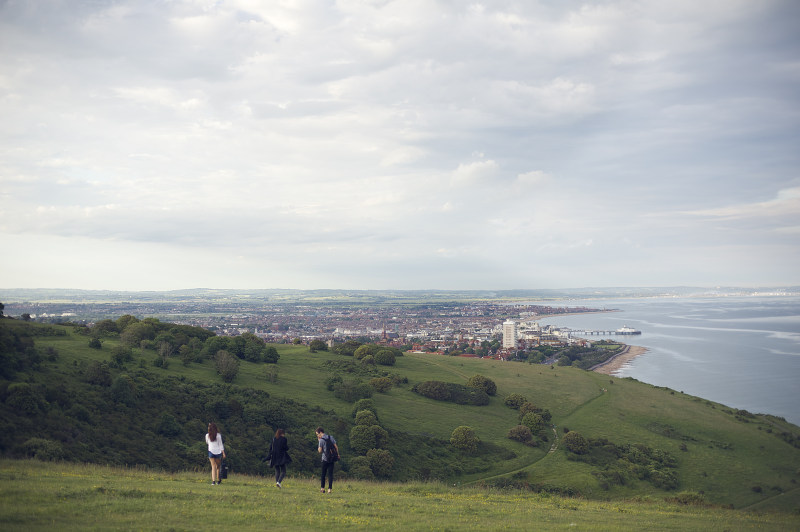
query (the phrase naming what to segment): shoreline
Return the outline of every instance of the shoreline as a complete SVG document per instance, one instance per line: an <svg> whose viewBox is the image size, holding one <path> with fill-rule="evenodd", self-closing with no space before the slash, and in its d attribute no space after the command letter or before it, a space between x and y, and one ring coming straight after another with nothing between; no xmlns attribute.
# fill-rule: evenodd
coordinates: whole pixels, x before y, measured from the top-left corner
<svg viewBox="0 0 800 532"><path fill-rule="evenodd" d="M623 366L637 357L648 352L647 348L640 346L626 345L626 347L619 353L605 362L594 367L591 370L595 372L607 375L612 375L620 370Z"/></svg>

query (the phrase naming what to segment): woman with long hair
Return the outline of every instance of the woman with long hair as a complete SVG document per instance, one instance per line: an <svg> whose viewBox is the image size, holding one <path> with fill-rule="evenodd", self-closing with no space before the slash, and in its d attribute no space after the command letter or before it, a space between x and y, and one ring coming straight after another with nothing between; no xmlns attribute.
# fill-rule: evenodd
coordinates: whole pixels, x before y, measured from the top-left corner
<svg viewBox="0 0 800 532"><path fill-rule="evenodd" d="M212 478L212 485L220 484L219 473L222 459L226 457L222 437L215 423L211 422L208 426L208 432L205 437L206 442L208 446L208 455L212 470L211 474Z"/></svg>
<svg viewBox="0 0 800 532"><path fill-rule="evenodd" d="M268 456L270 466L275 468L276 488L282 488L281 484L286 474L286 465L292 461L288 453L288 444L284 429L277 429L271 444Z"/></svg>

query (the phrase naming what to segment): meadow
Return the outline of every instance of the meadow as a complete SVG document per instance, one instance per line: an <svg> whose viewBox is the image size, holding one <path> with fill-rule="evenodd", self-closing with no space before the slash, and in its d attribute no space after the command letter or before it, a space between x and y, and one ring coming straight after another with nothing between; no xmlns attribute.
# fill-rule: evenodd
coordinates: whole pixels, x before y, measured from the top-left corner
<svg viewBox="0 0 800 532"><path fill-rule="evenodd" d="M205 474L184 472L173 474L125 468L75 464L0 460L0 518L3 530L262 530L272 528L303 530L311 528L339 530L534 530L792 530L800 525L798 515L772 512L749 512L709 506L689 505L648 498L634 500L596 501L509 490L485 489L434 483L383 483L356 481L336 482L332 494L320 494L316 480L288 477L280 491L268 479L234 474L220 486L211 486Z"/></svg>
<svg viewBox="0 0 800 532"><path fill-rule="evenodd" d="M135 405L116 402L108 386L86 383L84 369L93 362L107 362L119 338L105 337L101 349L88 348L88 337L66 326L67 334L35 337L36 349L59 354L0 382L0 421L10 429L2 439L3 472L12 482L1 482L4 521L42 527L47 514L92 518L92 507L113 506L112 527L125 528L135 509L158 514L162 498L168 515L153 518L153 523L172 523L173 514L187 518L198 500L198 513L214 523L212 485L205 486L204 420L217 419L230 447L236 481L222 486L228 500L242 512L219 519L253 527L275 518L300 528L299 514L318 519L327 511L343 527L349 519L365 519L365 525L447 529L457 523L477 528L495 520L520 529L535 519L558 526L587 526L595 518L613 529L635 514L649 528L704 518L715 526L726 523L795 523L800 511L800 429L780 418L741 411L681 392L573 368L416 353L398 357L394 366L371 368L404 379L388 391L372 395L379 423L391 437L383 446L394 457L394 468L383 483L356 481L356 463L364 458L350 446L354 404L336 397L324 384L334 371L358 379L359 365L353 358L300 345L274 345L281 357L276 365L243 361L232 384L223 383L210 360L185 364L173 357L167 367L154 367L158 354L148 349L134 348L134 360L125 367L111 369L112 378L127 374L138 388ZM348 493L348 500L333 498L342 508L318 500L309 477L318 466L313 427L322 422L339 441L343 457L337 475L343 481L334 495ZM281 494L280 504L292 517L265 512L259 497L274 497L269 468L259 461L277 425L286 428L295 462L289 470L294 479ZM428 399L410 390L413 384L432 379L462 384L475 374L487 375L498 387L487 406L468 406ZM503 403L510 394L520 394L553 414L547 441L533 447L508 439L508 431L519 423L519 412ZM14 410L8 394L14 382L27 383L30 390L41 395L41 403L25 416ZM482 443L475 455L460 454L448 443L454 428L470 425ZM575 455L562 444L567 430L578 432L595 444L595 454ZM7 460L39 455L31 451L31 439L58 446L51 463ZM655 481L662 473L642 453L668 457L671 484ZM23 520L21 506L37 507L41 521ZM159 416L174 420L173 430L165 432L159 425ZM169 524L160 528L190 528L194 525ZM425 513L445 515L439 523Z"/></svg>

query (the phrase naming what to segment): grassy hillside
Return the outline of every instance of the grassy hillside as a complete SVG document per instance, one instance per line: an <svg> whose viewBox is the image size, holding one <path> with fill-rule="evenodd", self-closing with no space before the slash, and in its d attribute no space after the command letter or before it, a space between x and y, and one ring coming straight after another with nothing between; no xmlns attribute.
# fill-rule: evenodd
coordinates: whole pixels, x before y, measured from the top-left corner
<svg viewBox="0 0 800 532"><path fill-rule="evenodd" d="M358 481L338 482L331 494L320 494L315 481L289 476L280 491L264 478L234 475L218 486L211 486L205 474L187 472L174 474L90 465L0 460L0 518L3 530L249 530L273 529L302 530L313 528L360 530L561 530L797 530L800 520L796 514L742 511L641 498L635 501L595 501L516 491L479 489L434 483L377 483Z"/></svg>
<svg viewBox="0 0 800 532"><path fill-rule="evenodd" d="M0 442L0 450L6 457L47 456L26 443L37 437L60 447L54 458L105 463L154 466L174 470L206 467L202 441L206 420L217 419L232 448L237 471L267 475L270 471L259 461L276 426L286 426L295 459L291 473L310 474L316 466L316 444L311 431L321 423L338 439L344 452L339 477L355 476L358 460L349 442L353 405L336 397L324 384L333 372L348 378L370 378L370 371L385 371L409 382L372 396L380 424L390 435L384 446L396 460L390 478L397 481L431 477L462 486L519 488L524 491L575 494L598 500L679 498L738 508L797 512L800 508L800 451L797 447L800 429L778 418L747 413L667 389L575 369L423 354L405 354L392 368L379 366L364 373L353 358L326 352L312 353L303 346L276 346L281 357L277 365L243 362L232 385L223 384L211 360L185 366L175 358L166 369L154 367L155 351L134 349L134 360L124 369L111 368L112 378L126 373L138 388L137 404L131 406L112 401L110 388L86 383L84 369L92 361L107 361L118 339L105 339L101 350L88 348L87 338L67 328L65 336L36 336L36 350L57 354L0 382L1 422L11 428ZM477 373L493 379L498 390L487 406L466 406L427 399L411 391L413 384L432 379L461 384ZM504 405L503 398L515 392L554 414L548 440L535 448L507 439L507 432L519 422L517 411ZM26 382L45 400L23 421L9 398L13 383ZM483 443L474 456L464 456L448 443L454 427L470 425ZM568 452L563 443L565 427L581 434L594 445L586 456ZM124 435L114 445L136 445L137 430L146 435L136 451L124 455L108 451L108 428ZM646 455L666 456L673 466L659 471ZM166 456L163 462L152 461L154 443ZM176 430L162 430L164 417L175 419ZM675 478L674 486L656 481L664 473ZM93 397L79 408L78 397ZM277 368L277 378L266 377Z"/></svg>

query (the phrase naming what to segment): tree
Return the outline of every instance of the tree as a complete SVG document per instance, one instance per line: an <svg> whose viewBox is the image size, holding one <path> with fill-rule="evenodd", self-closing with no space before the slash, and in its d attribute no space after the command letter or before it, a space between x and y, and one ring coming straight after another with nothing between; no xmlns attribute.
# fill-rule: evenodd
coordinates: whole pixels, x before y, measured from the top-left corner
<svg viewBox="0 0 800 532"><path fill-rule="evenodd" d="M517 393L512 393L505 398L504 403L505 405L515 409L519 409L524 403L528 402L527 398L521 394Z"/></svg>
<svg viewBox="0 0 800 532"><path fill-rule="evenodd" d="M102 344L98 337L94 337L92 338L91 338L88 344L89 347L93 349L98 349L98 350L102 348Z"/></svg>
<svg viewBox="0 0 800 532"><path fill-rule="evenodd" d="M312 353L319 351L327 351L328 349L327 343L319 339L315 339L310 342L309 347Z"/></svg>
<svg viewBox="0 0 800 532"><path fill-rule="evenodd" d="M545 423L543 417L539 414L530 412L521 417L521 424L526 426L530 429L532 433L537 433L545 427Z"/></svg>
<svg viewBox="0 0 800 532"><path fill-rule="evenodd" d="M563 442L567 450L576 454L585 454L588 450L588 442L584 436L579 433L574 431L571 431L563 436Z"/></svg>
<svg viewBox="0 0 800 532"><path fill-rule="evenodd" d="M394 459L389 451L382 449L370 449L366 454L369 464L370 469L376 477L387 478L391 476L392 471L394 464Z"/></svg>
<svg viewBox="0 0 800 532"><path fill-rule="evenodd" d="M219 350L215 356L215 364L217 373L221 375L224 382L232 382L238 373L240 364L238 359L225 350Z"/></svg>
<svg viewBox="0 0 800 532"><path fill-rule="evenodd" d="M112 398L115 402L124 404L127 406L134 406L136 401L135 388L132 380L128 375L122 374L115 379L111 387L111 394Z"/></svg>
<svg viewBox="0 0 800 532"><path fill-rule="evenodd" d="M387 377L377 377L369 380L369 385L373 387L377 392L381 393L385 393L392 388L393 383L391 379Z"/></svg>
<svg viewBox="0 0 800 532"><path fill-rule="evenodd" d="M378 424L377 418L373 412L369 410L362 410L357 413L355 417L355 421L356 425L363 425L370 426Z"/></svg>
<svg viewBox="0 0 800 532"><path fill-rule="evenodd" d="M494 381L480 374L476 374L469 379L466 386L481 389L487 393L487 395L493 396L496 395L497 387Z"/></svg>
<svg viewBox="0 0 800 532"><path fill-rule="evenodd" d="M356 401L352 410L351 415L355 418L359 412L363 410L368 410L377 416L377 412L375 407L374 400L370 398L364 398Z"/></svg>
<svg viewBox="0 0 800 532"><path fill-rule="evenodd" d="M110 386L112 382L108 364L95 361L93 361L88 364L84 373L84 378L88 383L103 386Z"/></svg>
<svg viewBox="0 0 800 532"><path fill-rule="evenodd" d="M522 425L518 425L511 428L506 436L510 439L524 443L530 442L534 438L531 430L528 426Z"/></svg>
<svg viewBox="0 0 800 532"><path fill-rule="evenodd" d="M376 350L376 346L372 344L364 344L359 347L354 351L353 356L358 360L362 359L369 355L374 356Z"/></svg>
<svg viewBox="0 0 800 532"><path fill-rule="evenodd" d="M22 319L27 322L31 320L31 315L28 313L23 313L21 316Z"/></svg>
<svg viewBox="0 0 800 532"><path fill-rule="evenodd" d="M143 322L132 322L123 330L120 336L121 341L131 346L139 346L143 340L152 340L155 336L155 328L151 323Z"/></svg>
<svg viewBox="0 0 800 532"><path fill-rule="evenodd" d="M472 454L476 452L478 444L480 440L475 434L472 428L468 426L459 426L452 432L450 440L451 444L456 448L467 454Z"/></svg>
<svg viewBox="0 0 800 532"><path fill-rule="evenodd" d="M381 349L374 355L376 363L381 365L390 366L395 365L396 360L393 351L386 349Z"/></svg>
<svg viewBox="0 0 800 532"><path fill-rule="evenodd" d="M0 304L0 318L3 318L4 316L3 309L4 311L4 303L3 305L1 301Z"/></svg>
<svg viewBox="0 0 800 532"><path fill-rule="evenodd" d="M350 446L357 454L365 454L371 449L377 449L383 447L388 440L388 432L378 425L356 425L351 429L350 436Z"/></svg>

